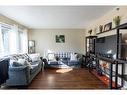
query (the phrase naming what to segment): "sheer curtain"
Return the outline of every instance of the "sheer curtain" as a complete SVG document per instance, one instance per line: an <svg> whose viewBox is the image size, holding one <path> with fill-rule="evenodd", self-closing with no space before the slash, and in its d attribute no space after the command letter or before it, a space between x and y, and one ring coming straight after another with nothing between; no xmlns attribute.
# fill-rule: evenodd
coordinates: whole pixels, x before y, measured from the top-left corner
<svg viewBox="0 0 127 95"><path fill-rule="evenodd" d="M23 34L23 42L22 47L23 45L22 49L23 49L22 53L28 53L28 30L26 29L24 29Z"/></svg>
<svg viewBox="0 0 127 95"><path fill-rule="evenodd" d="M10 54L14 54L18 53L19 49L18 42L19 41L18 36L18 26L17 25L13 25L11 31L10 33L9 31L9 52Z"/></svg>

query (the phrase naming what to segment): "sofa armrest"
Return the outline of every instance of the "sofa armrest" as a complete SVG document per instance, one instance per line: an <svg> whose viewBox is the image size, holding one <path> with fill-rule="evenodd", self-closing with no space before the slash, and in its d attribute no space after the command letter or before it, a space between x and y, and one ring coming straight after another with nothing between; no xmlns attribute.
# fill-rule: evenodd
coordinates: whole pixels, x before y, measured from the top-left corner
<svg viewBox="0 0 127 95"><path fill-rule="evenodd" d="M9 78L6 83L8 83L6 84L11 86L12 85L27 85L29 83L30 75L30 68L27 66L22 66L18 67L9 67Z"/></svg>
<svg viewBox="0 0 127 95"><path fill-rule="evenodd" d="M30 77L30 68L27 66L20 66L18 67L9 67L9 72L10 76L11 74L19 76L23 76L27 78L25 79L29 79Z"/></svg>
<svg viewBox="0 0 127 95"><path fill-rule="evenodd" d="M82 64L82 57L80 57L79 59L78 57L79 64Z"/></svg>

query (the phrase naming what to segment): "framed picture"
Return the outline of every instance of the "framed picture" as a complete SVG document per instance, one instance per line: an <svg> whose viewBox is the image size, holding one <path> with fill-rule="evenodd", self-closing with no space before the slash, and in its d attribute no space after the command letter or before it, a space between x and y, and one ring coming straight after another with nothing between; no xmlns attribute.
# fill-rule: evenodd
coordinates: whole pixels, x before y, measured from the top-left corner
<svg viewBox="0 0 127 95"><path fill-rule="evenodd" d="M35 53L35 41L33 40L29 40L28 43L28 52L31 53Z"/></svg>
<svg viewBox="0 0 127 95"><path fill-rule="evenodd" d="M65 36L63 35L57 35L55 36L56 42L57 43L65 43Z"/></svg>
<svg viewBox="0 0 127 95"><path fill-rule="evenodd" d="M112 29L112 22L109 23L104 26L104 31L107 31Z"/></svg>

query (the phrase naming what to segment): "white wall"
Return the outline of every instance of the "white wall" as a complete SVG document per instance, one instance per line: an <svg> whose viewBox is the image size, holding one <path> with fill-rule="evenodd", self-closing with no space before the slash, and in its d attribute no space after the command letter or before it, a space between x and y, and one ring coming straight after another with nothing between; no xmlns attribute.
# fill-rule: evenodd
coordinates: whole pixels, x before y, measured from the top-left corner
<svg viewBox="0 0 127 95"><path fill-rule="evenodd" d="M42 54L42 55L49 50L53 52L75 52L84 54L84 50L85 46L84 47L85 42L84 44L85 40L85 30L83 29L32 29L30 30L29 31L29 40L35 40L36 46L36 52L38 52ZM65 35L65 43L56 43L55 40L55 35Z"/></svg>

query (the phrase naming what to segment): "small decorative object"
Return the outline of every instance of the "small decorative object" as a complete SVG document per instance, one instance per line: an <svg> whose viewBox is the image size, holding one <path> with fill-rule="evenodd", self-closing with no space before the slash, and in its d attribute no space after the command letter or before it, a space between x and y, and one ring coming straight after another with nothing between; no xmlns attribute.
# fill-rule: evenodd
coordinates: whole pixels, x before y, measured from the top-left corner
<svg viewBox="0 0 127 95"><path fill-rule="evenodd" d="M113 20L115 24L115 26L116 26L120 25L121 17L119 16L117 16L113 18Z"/></svg>
<svg viewBox="0 0 127 95"><path fill-rule="evenodd" d="M103 63L102 67L103 66L105 68L107 68L107 63Z"/></svg>
<svg viewBox="0 0 127 95"><path fill-rule="evenodd" d="M56 43L65 43L65 36L63 35L56 35Z"/></svg>
<svg viewBox="0 0 127 95"><path fill-rule="evenodd" d="M92 29L87 32L91 35L92 33Z"/></svg>
<svg viewBox="0 0 127 95"><path fill-rule="evenodd" d="M35 41L34 40L30 40L29 39L28 44L29 50L28 48L29 52L30 53L35 53Z"/></svg>
<svg viewBox="0 0 127 95"><path fill-rule="evenodd" d="M103 32L103 25L100 25L99 28L100 33Z"/></svg>
<svg viewBox="0 0 127 95"><path fill-rule="evenodd" d="M111 30L112 26L112 22L109 23L104 26L104 31L106 31Z"/></svg>
<svg viewBox="0 0 127 95"><path fill-rule="evenodd" d="M57 62L58 61L61 59L57 56L55 57Z"/></svg>

